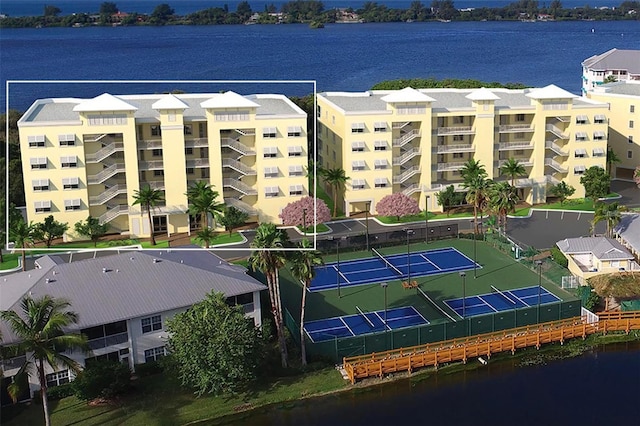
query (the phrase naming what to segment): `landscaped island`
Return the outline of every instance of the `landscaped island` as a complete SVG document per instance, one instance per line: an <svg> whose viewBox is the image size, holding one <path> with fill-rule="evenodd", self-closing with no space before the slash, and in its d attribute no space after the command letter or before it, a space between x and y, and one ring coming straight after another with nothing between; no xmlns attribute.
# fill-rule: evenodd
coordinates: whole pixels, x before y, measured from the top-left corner
<svg viewBox="0 0 640 426"><path fill-rule="evenodd" d="M504 20L513 21L597 20L640 20L640 1L624 1L616 8L593 8L588 5L574 8L564 8L560 0L552 0L548 6L535 0L520 0L502 7L491 7L457 9L452 0L433 0L429 6L419 1L413 1L408 9L392 8L376 2L366 2L361 9L344 8L325 9L323 2L315 0L298 0L284 3L279 10L272 4L259 11L254 10L248 1L241 1L234 12L227 7L214 7L184 15L177 15L172 7L166 3L160 4L149 14L121 10L114 2L104 2L96 13L72 13L61 15L64 11L54 5L44 5L42 16L1 17L0 28L80 27L97 25L106 26L159 25L198 25L307 23L312 28L323 28L326 23L363 22L492 21Z"/></svg>

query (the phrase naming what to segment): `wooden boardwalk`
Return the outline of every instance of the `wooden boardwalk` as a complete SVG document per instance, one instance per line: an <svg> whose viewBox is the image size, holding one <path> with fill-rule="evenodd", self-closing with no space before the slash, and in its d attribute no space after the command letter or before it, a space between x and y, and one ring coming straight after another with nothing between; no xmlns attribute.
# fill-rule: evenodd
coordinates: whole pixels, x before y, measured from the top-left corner
<svg viewBox="0 0 640 426"><path fill-rule="evenodd" d="M565 340L577 337L586 338L587 335L600 332L621 331L628 333L632 330L640 329L640 311L629 312L599 313L595 318L577 317L467 337L359 356L343 358L343 368L352 384L359 379L375 376L381 377L386 374L404 371L411 373L415 369L428 366L438 367L442 363L458 361L466 362L470 357L486 356L488 358L495 353L510 351L514 353L516 349L530 347L539 348L542 344L556 342L563 344Z"/></svg>

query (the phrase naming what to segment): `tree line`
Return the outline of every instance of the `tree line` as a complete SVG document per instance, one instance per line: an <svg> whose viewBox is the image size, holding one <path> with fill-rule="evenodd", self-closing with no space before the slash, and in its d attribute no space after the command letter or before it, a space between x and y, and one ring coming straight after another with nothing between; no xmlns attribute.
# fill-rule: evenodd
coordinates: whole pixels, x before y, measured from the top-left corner
<svg viewBox="0 0 640 426"><path fill-rule="evenodd" d="M314 22L319 23L331 23L341 20L343 14L355 14L360 22L406 22L445 21L546 20L640 20L640 1L624 1L614 8L593 8L588 5L572 8L565 8L560 0L553 0L547 5L536 0L519 0L502 7L488 7L461 9L456 8L453 0L433 0L428 6L419 0L413 1L407 9L393 8L381 3L367 1L361 8L325 9L323 1L313 0L294 0L283 4L279 9L273 4L265 5L264 10L254 10L247 1L241 1L233 12L226 6L209 8L184 15L177 15L172 7L166 3L158 4L150 15L132 11L123 13L114 2L103 2L96 14L76 13L61 16L62 10L54 5L45 5L41 16L7 17L0 19L0 27L8 28L99 25L215 25L256 23L261 24Z"/></svg>

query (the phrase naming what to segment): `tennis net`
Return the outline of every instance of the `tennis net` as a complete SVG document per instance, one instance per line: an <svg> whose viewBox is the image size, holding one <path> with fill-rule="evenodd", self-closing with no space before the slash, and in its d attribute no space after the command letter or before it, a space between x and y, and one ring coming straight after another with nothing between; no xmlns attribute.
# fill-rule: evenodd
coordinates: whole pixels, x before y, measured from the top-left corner
<svg viewBox="0 0 640 426"><path fill-rule="evenodd" d="M517 302L510 298L500 290L494 286L492 284L491 286L492 290L493 290L498 293L505 299L513 305L516 306L517 304Z"/></svg>
<svg viewBox="0 0 640 426"><path fill-rule="evenodd" d="M361 309L356 305L356 309L358 312L370 326L371 328L375 328L375 326L371 320L369 320L369 319Z"/></svg>
<svg viewBox="0 0 640 426"><path fill-rule="evenodd" d="M445 311L438 305L419 287L416 288L419 294L438 309L438 310L452 321L456 321L456 319L454 318Z"/></svg>
<svg viewBox="0 0 640 426"><path fill-rule="evenodd" d="M371 249L371 250L373 254L379 258L387 267L387 268L391 269L397 274L400 276L404 276L406 274L404 274L396 267L392 264L385 258L374 248Z"/></svg>

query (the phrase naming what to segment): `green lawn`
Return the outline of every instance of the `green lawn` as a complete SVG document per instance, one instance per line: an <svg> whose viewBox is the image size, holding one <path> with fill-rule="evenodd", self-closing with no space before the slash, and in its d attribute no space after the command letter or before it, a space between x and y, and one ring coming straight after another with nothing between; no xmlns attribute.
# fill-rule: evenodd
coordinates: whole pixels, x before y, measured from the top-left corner
<svg viewBox="0 0 640 426"><path fill-rule="evenodd" d="M329 231L330 229L328 226L322 223L315 226L307 226L306 231L306 233L313 234L314 232L317 233L321 233ZM301 226L297 226L297 228L300 232L304 233L305 232L305 228Z"/></svg>
<svg viewBox="0 0 640 426"><path fill-rule="evenodd" d="M227 395L217 396L205 395L197 399L191 391L181 388L176 379L172 379L168 373L139 379L135 382L135 390L128 398L124 398L118 406L104 406L92 407L74 397L65 398L59 401L50 401L50 409L52 413L52 425L119 425L124 424L133 426L160 425L175 425L223 417L248 409L276 403L284 403L297 400L304 397L347 388L348 384L334 368L326 368L303 375L275 378L252 386L250 391L236 395ZM21 405L13 407L3 407L1 423L6 426L31 425L39 425L44 424L41 404L35 403L29 405Z"/></svg>
<svg viewBox="0 0 640 426"><path fill-rule="evenodd" d="M21 254L20 253L8 254L4 254L3 252L3 261L0 265L0 270L6 270L10 269L15 268L18 266L18 260L21 256Z"/></svg>

